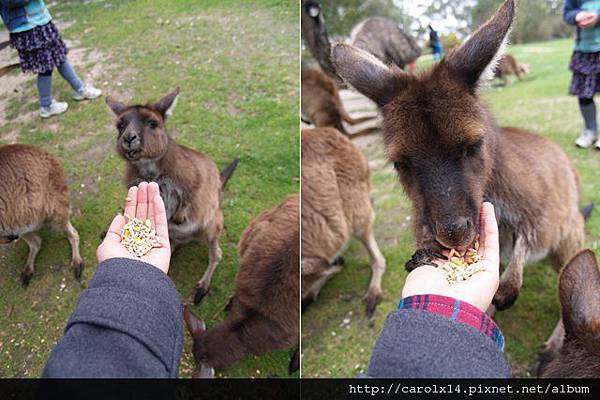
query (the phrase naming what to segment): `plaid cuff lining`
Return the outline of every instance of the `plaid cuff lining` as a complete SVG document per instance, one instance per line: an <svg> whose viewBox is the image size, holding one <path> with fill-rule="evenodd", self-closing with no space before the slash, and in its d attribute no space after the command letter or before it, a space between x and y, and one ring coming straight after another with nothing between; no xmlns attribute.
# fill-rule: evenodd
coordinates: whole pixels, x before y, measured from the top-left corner
<svg viewBox="0 0 600 400"><path fill-rule="evenodd" d="M471 304L449 297L438 295L415 295L401 299L398 310L416 310L425 311L436 314L470 325L494 341L502 352L503 351L505 342L502 334L499 328L496 324L487 314Z"/></svg>

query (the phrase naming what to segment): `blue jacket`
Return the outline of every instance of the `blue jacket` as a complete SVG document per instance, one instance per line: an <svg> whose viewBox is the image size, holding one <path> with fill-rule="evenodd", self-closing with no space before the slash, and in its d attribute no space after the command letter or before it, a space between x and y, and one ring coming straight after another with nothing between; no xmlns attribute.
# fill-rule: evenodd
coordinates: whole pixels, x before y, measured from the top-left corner
<svg viewBox="0 0 600 400"><path fill-rule="evenodd" d="M32 29L36 26L44 25L50 22L52 18L43 0L0 0L0 13L3 21L9 31L14 33L26 31Z"/></svg>
<svg viewBox="0 0 600 400"><path fill-rule="evenodd" d="M565 0L563 11L563 18L566 23L572 25L577 25L576 17L579 12L586 11L590 11L600 12L600 0ZM600 25L596 25L596 27L583 30L577 26L576 44L575 50L585 52L596 52L600 51Z"/></svg>
<svg viewBox="0 0 600 400"><path fill-rule="evenodd" d="M69 320L63 336L50 355L42 376L48 378L177 378L183 343L183 330L181 298L175 286L168 276L158 269L143 262L124 258L113 258L100 264L87 289L81 296L75 309Z"/></svg>

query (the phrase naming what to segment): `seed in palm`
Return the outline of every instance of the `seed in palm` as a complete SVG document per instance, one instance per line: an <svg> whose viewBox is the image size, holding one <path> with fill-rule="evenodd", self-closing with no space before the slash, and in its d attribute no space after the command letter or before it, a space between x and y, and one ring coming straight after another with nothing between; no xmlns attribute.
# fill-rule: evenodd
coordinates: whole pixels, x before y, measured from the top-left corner
<svg viewBox="0 0 600 400"><path fill-rule="evenodd" d="M162 246L157 239L156 232L152 227L152 223L148 218L144 221L124 214L128 221L124 226L121 233L121 243L129 252L138 257L142 257L148 253L153 248Z"/></svg>

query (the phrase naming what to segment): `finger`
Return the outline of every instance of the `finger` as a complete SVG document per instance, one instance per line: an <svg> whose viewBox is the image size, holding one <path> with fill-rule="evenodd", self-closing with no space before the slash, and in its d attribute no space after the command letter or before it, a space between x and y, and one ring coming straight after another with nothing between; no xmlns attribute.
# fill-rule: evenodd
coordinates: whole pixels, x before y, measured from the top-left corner
<svg viewBox="0 0 600 400"><path fill-rule="evenodd" d="M155 224L155 229L157 236L164 238L168 241L169 239L168 225L166 211L164 203L160 195L156 195L153 200Z"/></svg>
<svg viewBox="0 0 600 400"><path fill-rule="evenodd" d="M483 231L483 239L481 245L483 249L483 258L490 263L495 269L499 269L499 237L497 221L496 220L494 206L488 202L484 202L481 209L481 222L483 226L482 233Z"/></svg>
<svg viewBox="0 0 600 400"><path fill-rule="evenodd" d="M153 201L156 196L159 195L159 187L157 183L155 182L150 182L148 186L148 214L147 218L152 221L152 222L155 226L155 212L154 201Z"/></svg>
<svg viewBox="0 0 600 400"><path fill-rule="evenodd" d="M131 217L135 217L136 213L137 205L137 198L138 188L137 186L133 186L129 188L126 201L125 203L124 214Z"/></svg>
<svg viewBox="0 0 600 400"><path fill-rule="evenodd" d="M141 182L138 186L138 201L136 213L136 218L143 220L147 219L148 205L148 182Z"/></svg>
<svg viewBox="0 0 600 400"><path fill-rule="evenodd" d="M112 242L120 242L121 238L121 233L123 228L126 223L126 218L122 215L118 214L113 220L108 230L106 235L105 240L109 240Z"/></svg>

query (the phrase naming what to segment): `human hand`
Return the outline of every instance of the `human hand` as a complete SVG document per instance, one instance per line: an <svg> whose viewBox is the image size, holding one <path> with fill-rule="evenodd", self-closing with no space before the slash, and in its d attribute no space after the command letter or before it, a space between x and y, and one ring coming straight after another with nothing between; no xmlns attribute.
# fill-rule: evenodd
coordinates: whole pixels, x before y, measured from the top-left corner
<svg viewBox="0 0 600 400"><path fill-rule="evenodd" d="M598 16L599 15L594 12L586 11L581 11L583 12L579 12L576 16L576 21L577 25L581 28L587 28L595 26L598 20Z"/></svg>
<svg viewBox="0 0 600 400"><path fill-rule="evenodd" d="M123 215L117 215L113 220L103 242L99 246L96 253L98 263L111 258L120 257L143 261L156 267L167 274L169 269L171 250L169 241L168 226L165 206L160 194L158 185L154 182L142 182L138 186L134 186L129 189L125 206L124 214L143 220L149 219L152 223L156 233L156 239L163 246L153 248L143 257L137 257L128 251L121 243L121 232L128 219Z"/></svg>
<svg viewBox="0 0 600 400"><path fill-rule="evenodd" d="M471 304L484 311L489 307L498 288L499 282L499 241L498 228L493 205L488 202L483 202L481 209L481 224L480 247L478 252L482 257L480 264L485 269L476 273L467 280L451 284L447 282L445 274L441 269L434 266L423 266L414 270L407 276L402 293L402 298L416 295L433 294L451 297ZM446 263L447 260L438 259L434 261L438 264Z"/></svg>

